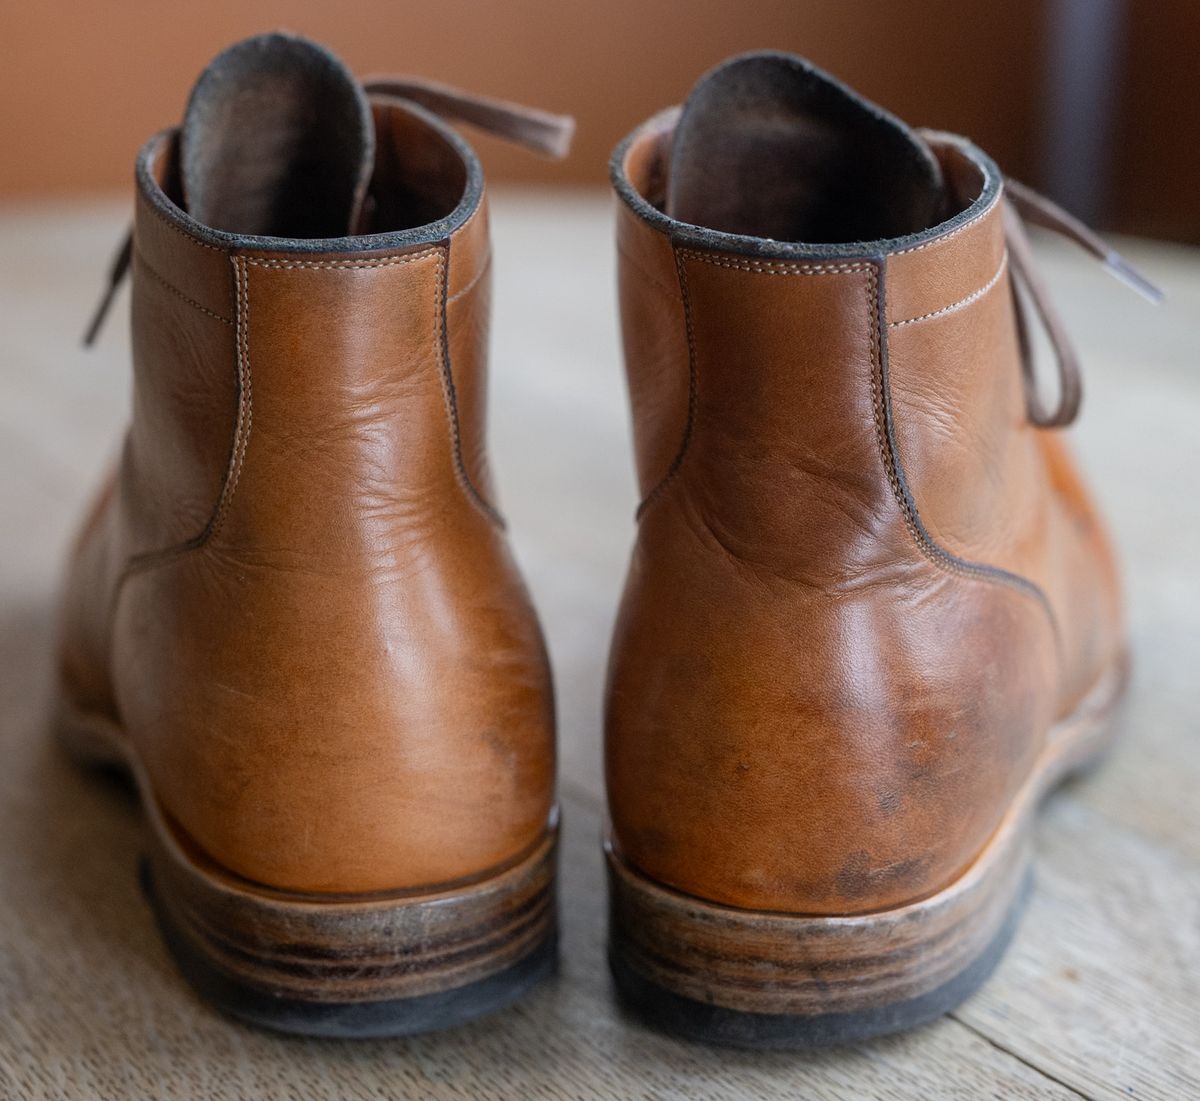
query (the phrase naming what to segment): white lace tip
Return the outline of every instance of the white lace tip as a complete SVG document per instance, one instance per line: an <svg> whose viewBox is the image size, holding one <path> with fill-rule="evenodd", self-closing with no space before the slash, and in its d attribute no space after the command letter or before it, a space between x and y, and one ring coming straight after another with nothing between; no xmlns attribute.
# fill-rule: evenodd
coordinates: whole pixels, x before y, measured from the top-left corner
<svg viewBox="0 0 1200 1101"><path fill-rule="evenodd" d="M1146 277L1120 255L1110 251L1105 258L1105 266L1113 276L1151 303L1157 305L1162 303L1166 297L1163 289Z"/></svg>

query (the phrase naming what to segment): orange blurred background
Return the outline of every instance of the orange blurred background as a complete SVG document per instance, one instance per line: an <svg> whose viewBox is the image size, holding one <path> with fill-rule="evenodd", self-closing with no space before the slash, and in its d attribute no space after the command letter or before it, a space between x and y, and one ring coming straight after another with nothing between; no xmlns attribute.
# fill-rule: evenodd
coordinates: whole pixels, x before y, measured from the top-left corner
<svg viewBox="0 0 1200 1101"><path fill-rule="evenodd" d="M181 4L136 0L99 4L45 0L0 5L0 128L6 152L0 163L0 197L92 192L128 186L134 152L150 133L179 119L191 82L215 52L240 36L277 27L305 33L334 48L356 71L413 72L578 116L579 130L573 155L563 164L547 164L480 138L477 143L493 178L565 184L601 184L610 148L623 133L657 108L681 100L698 74L731 52L766 46L801 52L908 121L969 134L1013 174L1056 194L1081 214L1109 228L1200 243L1200 97L1194 59L1200 52L1200 0L790 0L609 0L604 4L540 0L331 3L327 0L274 0Z"/></svg>

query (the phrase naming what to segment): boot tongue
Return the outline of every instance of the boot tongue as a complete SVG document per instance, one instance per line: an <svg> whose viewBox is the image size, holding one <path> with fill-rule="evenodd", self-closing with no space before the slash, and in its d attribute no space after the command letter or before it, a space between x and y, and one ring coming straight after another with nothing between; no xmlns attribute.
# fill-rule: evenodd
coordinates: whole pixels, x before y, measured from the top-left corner
<svg viewBox="0 0 1200 1101"><path fill-rule="evenodd" d="M189 214L207 227L234 233L298 238L339 237L355 232L373 163L374 133L372 117L363 89L341 61L324 48L293 34L271 33L245 39L219 54L201 75L190 96L180 136L183 200Z"/></svg>
<svg viewBox="0 0 1200 1101"><path fill-rule="evenodd" d="M844 243L897 237L927 229L941 220L943 189L940 167L927 146L905 125L796 56L777 53L753 53L734 58L702 77L690 95L674 132L665 212L673 218L713 230L789 242Z"/></svg>

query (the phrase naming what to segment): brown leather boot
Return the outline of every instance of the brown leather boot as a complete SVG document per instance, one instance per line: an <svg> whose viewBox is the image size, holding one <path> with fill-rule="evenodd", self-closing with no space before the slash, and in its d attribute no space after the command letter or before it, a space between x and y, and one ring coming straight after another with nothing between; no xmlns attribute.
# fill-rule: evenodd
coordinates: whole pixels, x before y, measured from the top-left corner
<svg viewBox="0 0 1200 1101"><path fill-rule="evenodd" d="M652 1021L690 1036L745 1045L787 1047L853 1040L918 1024L948 1010L982 982L1007 944L1025 891L1031 817L1043 793L1102 749L1127 668L1117 580L1109 544L1058 430L1078 408L1078 370L1030 261L1019 213L1062 230L1137 281L1087 230L1018 185L1007 185L988 157L960 137L913 131L794 56L766 53L737 58L703 78L684 107L654 117L617 148L611 168L619 199L620 296L642 502L638 533L610 660L606 757L611 826L611 962L621 994ZM1062 365L1059 407L1048 412L1036 395L1013 277L1044 319Z"/></svg>
<svg viewBox="0 0 1200 1101"><path fill-rule="evenodd" d="M439 116L456 117L553 153L568 141L569 121L411 81L376 81L365 91L330 53L299 38L270 34L237 44L215 60L194 89L183 126L151 138L138 157L135 230L123 257L132 270L133 418L120 461L74 548L64 605L61 653L64 736L85 757L123 763L134 772L151 825L147 883L164 935L187 977L222 1008L272 1028L325 1035L391 1035L453 1024L511 1001L553 968L555 958L553 702L544 644L495 507L484 440L490 249L481 167L473 151Z"/></svg>

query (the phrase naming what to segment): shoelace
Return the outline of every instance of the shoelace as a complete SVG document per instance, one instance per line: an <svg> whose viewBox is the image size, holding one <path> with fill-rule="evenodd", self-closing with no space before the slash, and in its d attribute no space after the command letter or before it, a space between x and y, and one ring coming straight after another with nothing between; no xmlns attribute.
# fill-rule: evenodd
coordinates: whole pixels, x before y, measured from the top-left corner
<svg viewBox="0 0 1200 1101"><path fill-rule="evenodd" d="M1100 262L1114 276L1152 303L1159 304L1165 293L1083 223L1049 199L1010 177L1005 182L1004 227L1013 281L1019 343L1028 417L1035 426L1049 428L1064 427L1076 420L1082 400L1082 372L1077 353L1034 260L1033 250L1025 229L1025 221L1051 231L1075 243ZM1058 405L1048 411L1039 392L1030 326L1024 299L1016 292L1019 284L1037 315L1053 350L1059 378Z"/></svg>
<svg viewBox="0 0 1200 1101"><path fill-rule="evenodd" d="M568 154L575 127L574 119L507 101L468 93L444 84L417 78L393 76L372 76L362 82L368 96L401 99L424 108L448 121L464 124L552 158L561 159ZM133 233L131 228L124 237L111 265L101 298L83 337L83 347L91 347L97 339L117 292L129 272L133 254Z"/></svg>

